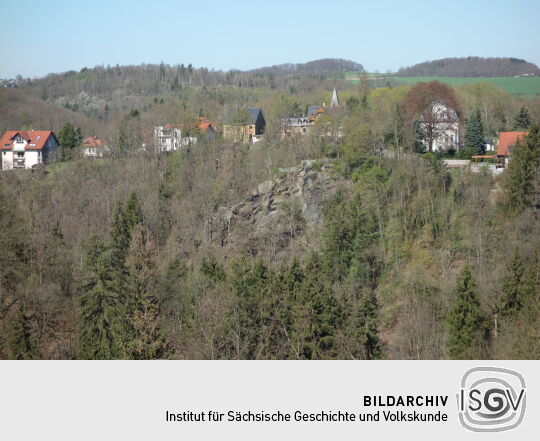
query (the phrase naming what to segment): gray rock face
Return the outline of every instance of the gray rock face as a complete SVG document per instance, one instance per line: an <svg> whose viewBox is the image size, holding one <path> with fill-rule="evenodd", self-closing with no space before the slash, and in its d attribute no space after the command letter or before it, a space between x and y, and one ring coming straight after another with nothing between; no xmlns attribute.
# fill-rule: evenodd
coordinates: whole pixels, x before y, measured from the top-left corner
<svg viewBox="0 0 540 441"><path fill-rule="evenodd" d="M244 252L254 256L278 257L282 253L287 253L289 247L294 246L303 249L317 243L319 233L323 223L324 204L333 196L338 187L344 185L344 181L330 172L328 165L320 171L313 170L311 163L304 163L301 167L274 179L260 183L243 202L231 207L220 207L217 211L207 222L204 229L204 242L221 248L226 256Z"/></svg>

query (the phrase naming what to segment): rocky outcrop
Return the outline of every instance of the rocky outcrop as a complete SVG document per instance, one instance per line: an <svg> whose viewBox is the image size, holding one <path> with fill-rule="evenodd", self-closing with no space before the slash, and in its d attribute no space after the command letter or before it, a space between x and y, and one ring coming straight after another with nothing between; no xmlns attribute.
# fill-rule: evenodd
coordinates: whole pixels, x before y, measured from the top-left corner
<svg viewBox="0 0 540 441"><path fill-rule="evenodd" d="M334 194L337 188L344 185L344 181L330 171L330 165L323 166L318 171L308 162L299 167L288 169L278 177L261 183L254 189L246 200L231 207L220 207L214 215L207 221L204 231L205 242L221 248L225 255L244 251L252 255L278 256L293 244L301 249L311 246L317 239L323 220L324 205Z"/></svg>

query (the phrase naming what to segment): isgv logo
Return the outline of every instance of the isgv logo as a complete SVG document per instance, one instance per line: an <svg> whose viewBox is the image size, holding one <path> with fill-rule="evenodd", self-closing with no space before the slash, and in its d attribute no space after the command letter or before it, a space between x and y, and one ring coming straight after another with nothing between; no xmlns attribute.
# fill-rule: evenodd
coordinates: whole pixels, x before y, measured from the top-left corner
<svg viewBox="0 0 540 441"><path fill-rule="evenodd" d="M504 368L482 367L476 367L467 371L462 379L460 392L457 396L458 403L459 419L461 423L466 429L477 432L499 432L514 429L523 421L526 407L526 388L523 376L517 372Z"/></svg>

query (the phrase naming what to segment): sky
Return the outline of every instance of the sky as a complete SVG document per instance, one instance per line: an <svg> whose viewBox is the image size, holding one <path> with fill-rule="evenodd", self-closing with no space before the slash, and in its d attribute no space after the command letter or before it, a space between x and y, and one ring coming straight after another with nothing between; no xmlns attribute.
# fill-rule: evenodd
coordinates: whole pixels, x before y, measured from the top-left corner
<svg viewBox="0 0 540 441"><path fill-rule="evenodd" d="M421 62L440 58L472 56L523 58L540 66L540 0L470 0L438 1L358 0L354 1L326 0L205 1L81 0L1 0L0 11L5 20L0 32L0 78L13 78L18 74L30 78L100 65L129 65L145 63L190 64L211 69L248 69L283 63L298 63L323 58L342 58L360 62L368 72L395 70Z"/></svg>

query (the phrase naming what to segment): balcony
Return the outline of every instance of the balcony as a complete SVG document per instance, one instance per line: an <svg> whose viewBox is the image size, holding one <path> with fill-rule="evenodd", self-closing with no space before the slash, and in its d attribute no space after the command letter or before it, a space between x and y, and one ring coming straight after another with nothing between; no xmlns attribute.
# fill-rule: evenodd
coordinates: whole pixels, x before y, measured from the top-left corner
<svg viewBox="0 0 540 441"><path fill-rule="evenodd" d="M25 168L25 158L14 158L13 163L13 168Z"/></svg>

